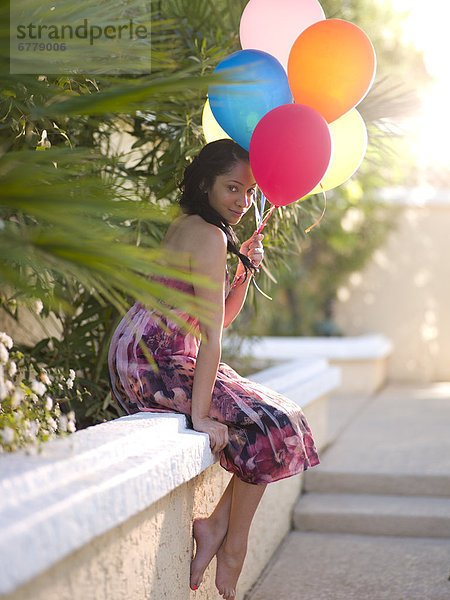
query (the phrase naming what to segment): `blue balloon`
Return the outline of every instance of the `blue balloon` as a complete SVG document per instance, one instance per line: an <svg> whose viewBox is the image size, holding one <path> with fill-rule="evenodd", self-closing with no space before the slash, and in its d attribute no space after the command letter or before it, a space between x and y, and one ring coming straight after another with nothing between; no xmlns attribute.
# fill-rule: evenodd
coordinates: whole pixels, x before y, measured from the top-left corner
<svg viewBox="0 0 450 600"><path fill-rule="evenodd" d="M209 101L213 115L219 124L231 138L244 148L249 149L251 136L258 122L266 113L279 106L293 102L286 72L280 62L273 56L263 51L252 49L248 49L235 52L221 61L214 71L215 75L220 73L226 77L224 84L214 84L209 86L208 93ZM239 69L231 74L230 69Z"/></svg>

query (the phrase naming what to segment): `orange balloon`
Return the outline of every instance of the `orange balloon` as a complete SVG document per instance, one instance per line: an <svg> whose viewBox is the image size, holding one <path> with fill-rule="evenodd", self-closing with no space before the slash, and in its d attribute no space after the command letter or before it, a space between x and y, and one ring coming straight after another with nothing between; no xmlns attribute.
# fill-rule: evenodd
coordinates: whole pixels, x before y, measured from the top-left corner
<svg viewBox="0 0 450 600"><path fill-rule="evenodd" d="M358 27L350 22L338 19L327 19L315 23L306 29L299 35L291 49L288 62L288 80L295 102L313 107L330 123L346 113L357 105L368 92L374 80L376 65L375 51L367 35Z"/></svg>

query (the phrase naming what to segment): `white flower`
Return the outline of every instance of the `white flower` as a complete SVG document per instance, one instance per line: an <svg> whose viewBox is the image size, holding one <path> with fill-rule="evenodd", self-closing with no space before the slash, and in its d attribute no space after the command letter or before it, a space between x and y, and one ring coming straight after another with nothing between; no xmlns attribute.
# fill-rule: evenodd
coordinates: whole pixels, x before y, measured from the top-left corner
<svg viewBox="0 0 450 600"><path fill-rule="evenodd" d="M37 420L31 421L26 420L23 425L23 429L26 436L32 440L36 438L40 426L38 421Z"/></svg>
<svg viewBox="0 0 450 600"><path fill-rule="evenodd" d="M0 332L0 342L1 342L7 347L5 348L11 349L13 346L13 341L11 337L5 333L4 332Z"/></svg>
<svg viewBox="0 0 450 600"><path fill-rule="evenodd" d="M47 411L50 411L53 407L53 401L51 397L49 396L46 397L46 402L45 407Z"/></svg>
<svg viewBox="0 0 450 600"><path fill-rule="evenodd" d="M14 376L17 372L17 366L15 362L11 361L9 365L9 377L14 377Z"/></svg>
<svg viewBox="0 0 450 600"><path fill-rule="evenodd" d="M70 369L69 372L69 378L73 380L75 379L76 375L75 371L72 369Z"/></svg>
<svg viewBox="0 0 450 600"><path fill-rule="evenodd" d="M20 404L23 400L25 396L25 395L22 389L18 388L16 388L11 398L11 405L13 409L14 409L18 408Z"/></svg>
<svg viewBox="0 0 450 600"><path fill-rule="evenodd" d="M14 434L14 430L7 426L0 430L0 434L5 444L11 444L14 440L15 435Z"/></svg>
<svg viewBox="0 0 450 600"><path fill-rule="evenodd" d="M51 381L48 376L46 372L44 371L40 376L41 381L48 386L52 385L51 384Z"/></svg>
<svg viewBox="0 0 450 600"><path fill-rule="evenodd" d="M4 363L7 363L9 359L9 353L6 347L3 342L0 342L0 361Z"/></svg>
<svg viewBox="0 0 450 600"><path fill-rule="evenodd" d="M14 383L12 381L8 380L7 379L5 383L7 391L10 394L14 391L15 387Z"/></svg>
<svg viewBox="0 0 450 600"><path fill-rule="evenodd" d="M74 411L70 411L67 415L68 419L68 423L67 430L72 433L76 431L76 423L75 425L76 418L75 413Z"/></svg>
<svg viewBox="0 0 450 600"><path fill-rule="evenodd" d="M7 396L8 391L6 385L5 386L4 371L3 366L0 362L0 402L2 402Z"/></svg>
<svg viewBox="0 0 450 600"><path fill-rule="evenodd" d="M68 420L67 416L63 414L63 415L60 416L58 420L58 426L61 431L66 432L68 428Z"/></svg>
<svg viewBox="0 0 450 600"><path fill-rule="evenodd" d="M35 309L37 314L39 315L42 311L44 307L42 301L39 299L37 299L35 305Z"/></svg>
<svg viewBox="0 0 450 600"><path fill-rule="evenodd" d="M57 427L57 423L51 416L47 421L47 423L50 428L53 432L56 431Z"/></svg>
<svg viewBox="0 0 450 600"><path fill-rule="evenodd" d="M34 380L31 385L31 389L37 394L41 396L45 393L47 389L44 383Z"/></svg>
<svg viewBox="0 0 450 600"><path fill-rule="evenodd" d="M40 428L40 424L38 420L37 420L30 422L30 435L34 438L36 438Z"/></svg>
<svg viewBox="0 0 450 600"><path fill-rule="evenodd" d="M73 387L73 380L71 379L67 379L66 384L68 389L72 389Z"/></svg>

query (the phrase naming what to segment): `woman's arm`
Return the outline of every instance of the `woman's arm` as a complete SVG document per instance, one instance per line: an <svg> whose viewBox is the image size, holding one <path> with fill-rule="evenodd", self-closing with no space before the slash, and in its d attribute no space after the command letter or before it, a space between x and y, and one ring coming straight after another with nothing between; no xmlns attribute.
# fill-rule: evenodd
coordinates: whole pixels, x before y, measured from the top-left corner
<svg viewBox="0 0 450 600"><path fill-rule="evenodd" d="M227 426L211 419L209 415L211 400L221 354L221 341L224 313L224 275L226 262L227 244L226 237L222 231L213 225L204 222L193 234L195 240L201 240L201 244L197 243L192 252L192 271L206 277L214 284L213 290L194 283L195 296L210 303L214 308L209 312L209 320L199 319L201 341L195 367L192 395L192 409L191 413L193 426L195 430L208 433L212 451L217 452L223 449L228 442L228 430Z"/></svg>
<svg viewBox="0 0 450 600"><path fill-rule="evenodd" d="M225 306L224 325L225 328L229 326L239 313L245 301L250 281L252 277L251 273L248 273L247 278L244 280L245 268L240 262L235 273L234 281L236 284L231 290L226 300ZM264 253L262 243L263 235L255 232L251 238L242 244L240 252L249 258L255 266L260 266L263 259Z"/></svg>

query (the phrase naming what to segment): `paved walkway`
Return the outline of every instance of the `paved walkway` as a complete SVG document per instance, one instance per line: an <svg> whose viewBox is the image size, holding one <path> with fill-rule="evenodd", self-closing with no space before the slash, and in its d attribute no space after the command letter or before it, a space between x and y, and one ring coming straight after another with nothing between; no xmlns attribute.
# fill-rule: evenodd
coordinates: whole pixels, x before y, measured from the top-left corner
<svg viewBox="0 0 450 600"><path fill-rule="evenodd" d="M254 588L246 597L250 600L450 600L450 384L442 383L425 386L389 386L371 399L332 397L330 415L334 441L321 455L321 465L305 474L305 492L300 498L294 513L294 528L284 541Z"/></svg>

